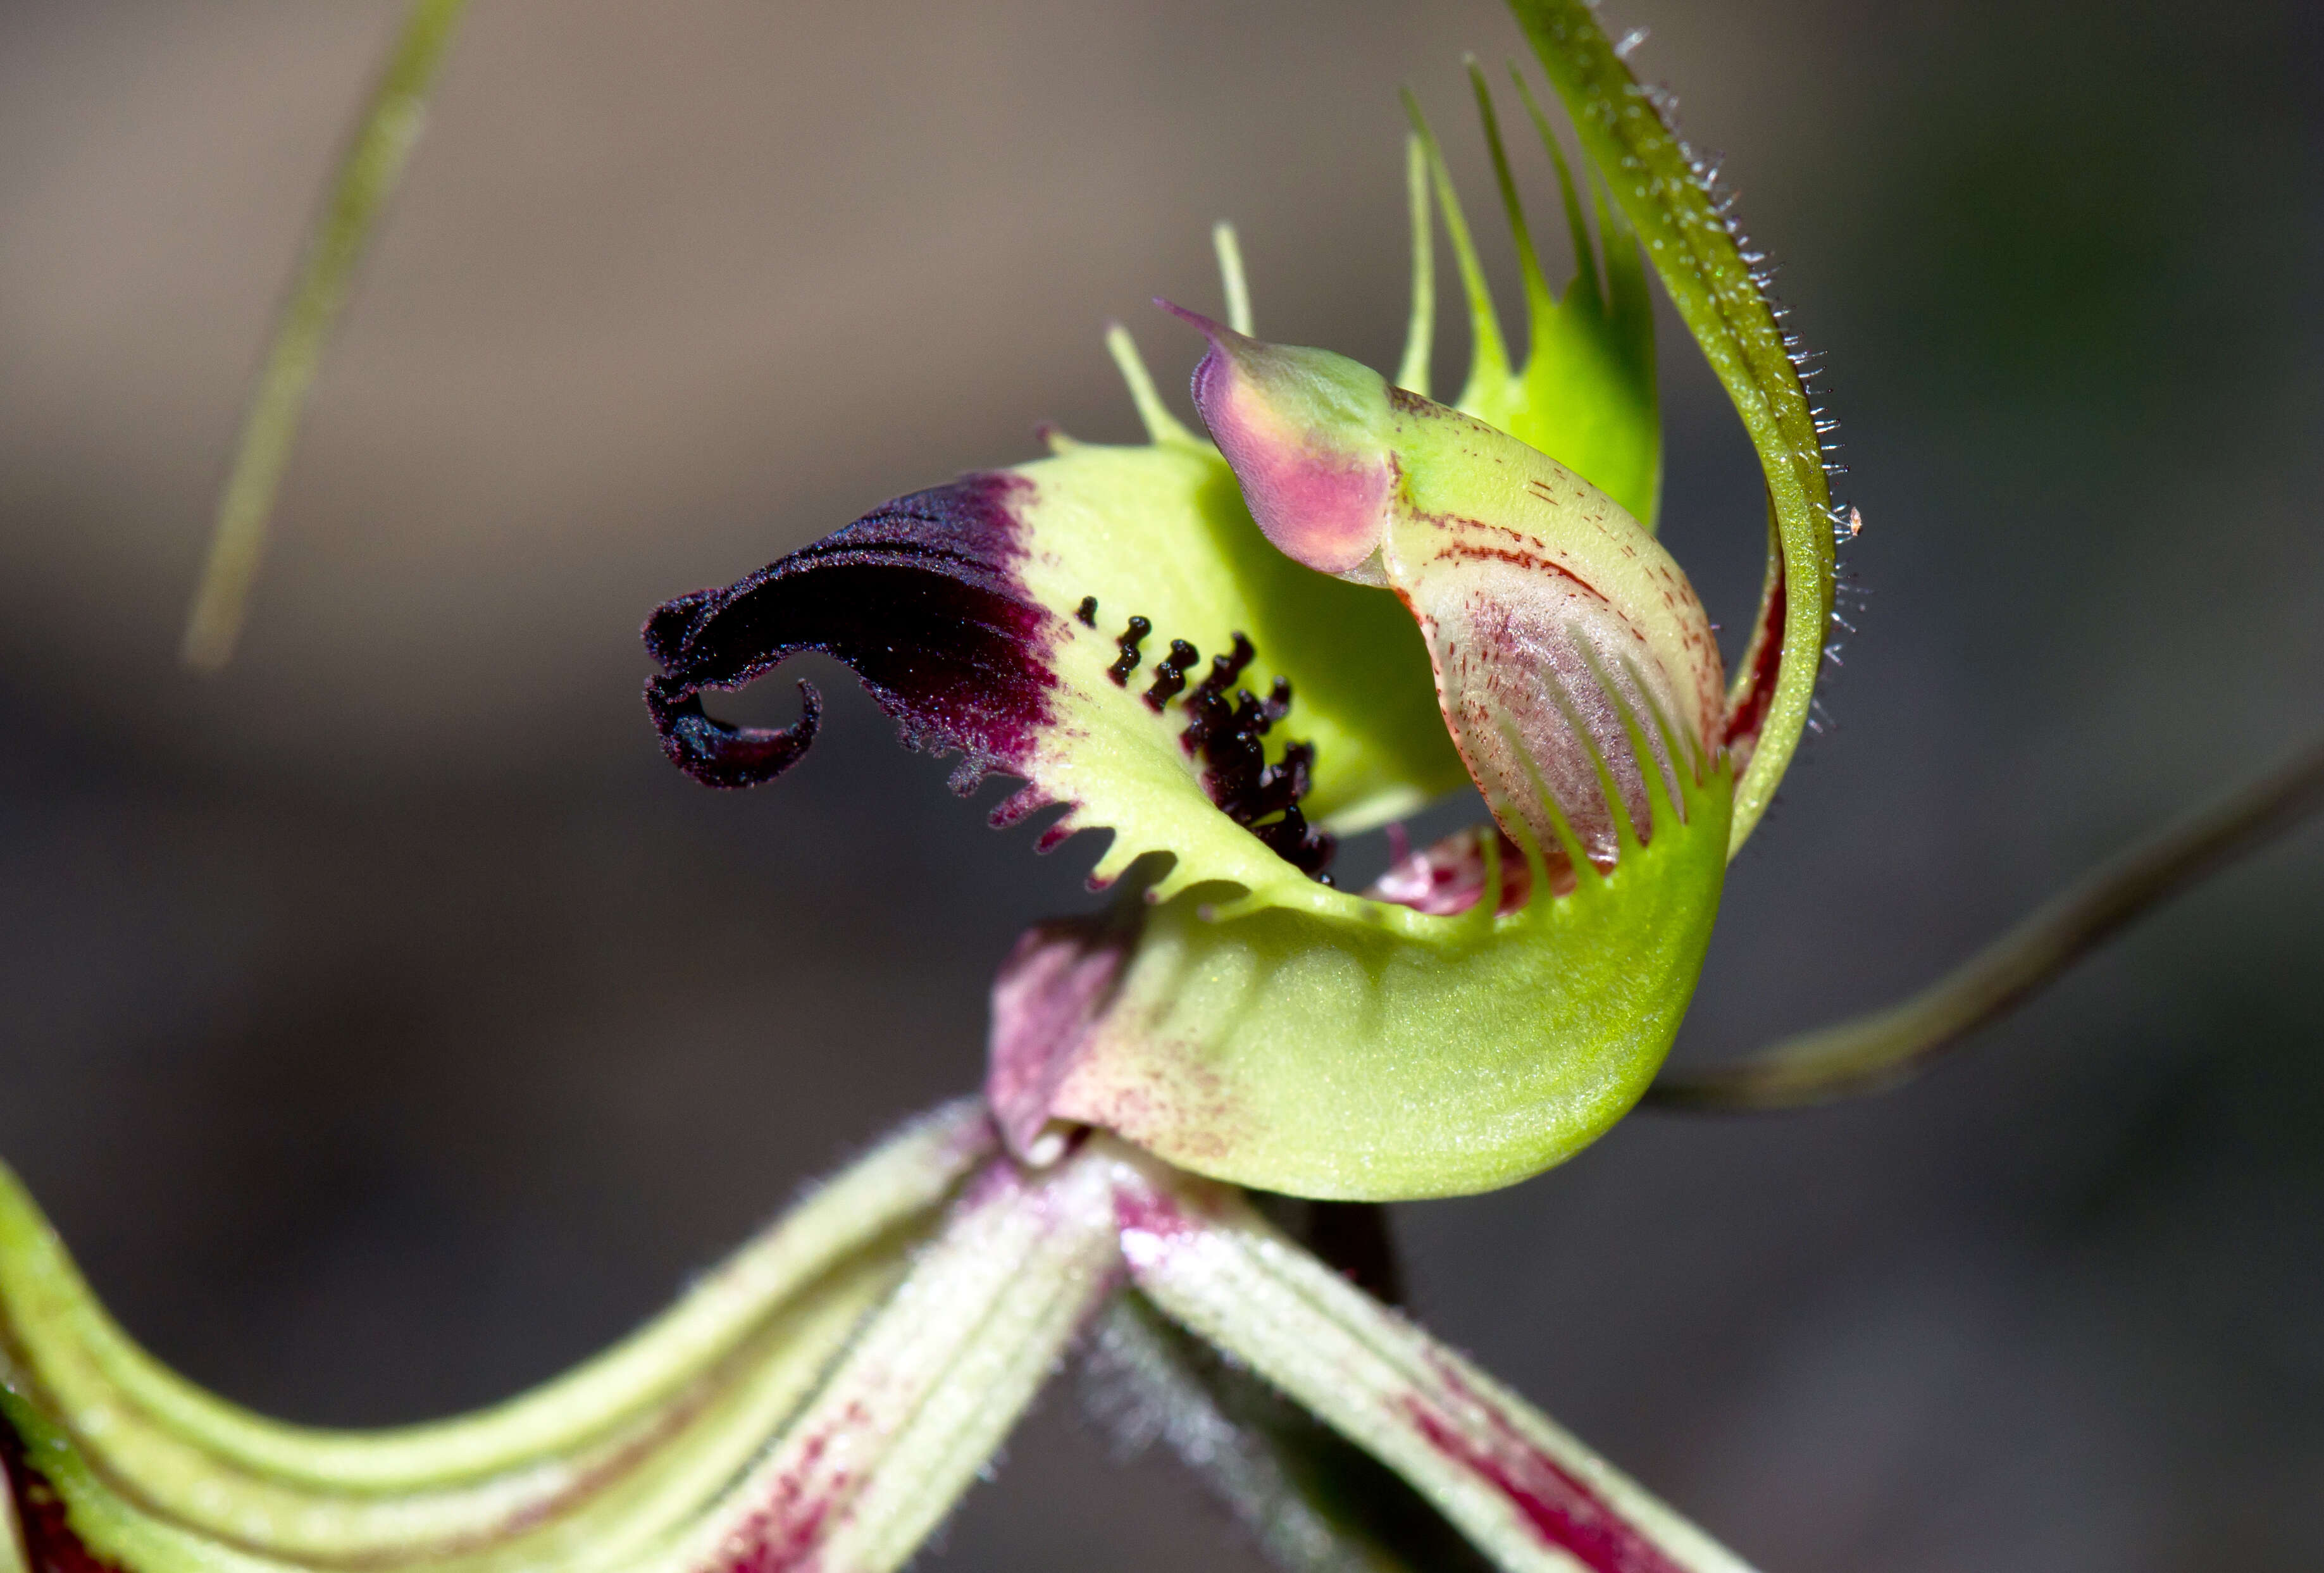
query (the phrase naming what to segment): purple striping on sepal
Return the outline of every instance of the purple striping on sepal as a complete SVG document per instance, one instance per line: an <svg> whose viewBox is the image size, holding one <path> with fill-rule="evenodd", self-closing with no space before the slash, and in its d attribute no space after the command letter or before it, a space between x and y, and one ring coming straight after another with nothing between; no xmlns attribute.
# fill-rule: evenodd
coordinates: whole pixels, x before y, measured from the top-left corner
<svg viewBox="0 0 2324 1573"><path fill-rule="evenodd" d="M827 1433L808 1440L798 1467L779 1483L776 1501L727 1541L719 1558L708 1566L709 1573L793 1573L812 1567L819 1556L833 1512L851 1481L845 1470L835 1471L828 1479L810 1486L825 1454L844 1448L854 1431L864 1430L869 1418L861 1404L850 1405Z"/></svg>
<svg viewBox="0 0 2324 1573"><path fill-rule="evenodd" d="M679 597L657 609L641 631L649 652L665 671L646 683L645 701L669 758L699 781L721 788L757 786L787 771L812 743L821 707L806 684L801 721L783 729L740 728L707 716L698 699L703 690L736 690L802 651L822 651L849 665L901 730L906 746L964 755L951 785L965 795L990 771L1022 769L1038 731L1050 722L1055 675L1047 653L1065 630L1065 619L1032 600L1014 571L1023 554L1021 512L1035 487L1021 475L989 472L899 499L727 587Z"/></svg>
<svg viewBox="0 0 2324 1573"><path fill-rule="evenodd" d="M5 1415L0 1413L0 1486L10 1494L30 1573L121 1573L119 1567L94 1554L71 1526L64 1503L43 1474L29 1462L23 1441Z"/></svg>
<svg viewBox="0 0 2324 1573"><path fill-rule="evenodd" d="M1689 1573L1688 1569L1626 1520L1581 1479L1526 1439L1499 1409L1441 1360L1434 1360L1434 1374L1461 1408L1482 1418L1492 1436L1482 1441L1443 1412L1437 1400L1414 1393L1402 1399L1403 1412L1432 1448L1471 1473L1510 1504L1543 1543L1566 1552L1591 1573Z"/></svg>

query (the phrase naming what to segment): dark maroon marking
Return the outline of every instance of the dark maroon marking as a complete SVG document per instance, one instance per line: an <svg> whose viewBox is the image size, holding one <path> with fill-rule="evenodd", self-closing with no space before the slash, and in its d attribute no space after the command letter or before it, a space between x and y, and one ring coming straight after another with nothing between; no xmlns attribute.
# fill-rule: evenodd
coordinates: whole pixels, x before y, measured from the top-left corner
<svg viewBox="0 0 2324 1573"><path fill-rule="evenodd" d="M805 1482L837 1434L863 1422L862 1405L850 1405L831 1431L810 1438L796 1467L778 1483L776 1499L751 1520L734 1538L742 1544L710 1565L721 1573L791 1573L808 1565L820 1550L824 1529L851 1476L844 1471L835 1474L825 1495L807 1496Z"/></svg>
<svg viewBox="0 0 2324 1573"><path fill-rule="evenodd" d="M1098 599L1093 595L1087 595L1080 602L1075 613L1076 619L1085 626L1094 628L1096 624L1096 614L1098 608Z"/></svg>
<svg viewBox="0 0 2324 1573"><path fill-rule="evenodd" d="M738 689L802 651L823 651L848 664L900 729L906 746L964 755L951 784L964 795L990 770L1019 768L1029 758L1035 736L1050 720L1055 675L1047 658L1061 619L1029 598L1013 568L1023 554L1019 511L1034 489L1026 477L993 472L899 499L727 587L676 598L657 610L641 630L646 648L665 672L647 681L645 701L669 758L695 778L715 787L743 787L769 781L798 761L814 738L820 704L806 684L803 717L788 729L740 728L707 716L699 703L702 691Z"/></svg>
<svg viewBox="0 0 2324 1573"><path fill-rule="evenodd" d="M1262 713L1270 723L1280 722L1286 716L1291 704L1292 686L1288 677L1278 676L1271 686L1268 698L1262 704Z"/></svg>
<svg viewBox="0 0 2324 1573"><path fill-rule="evenodd" d="M1484 1416L1494 1434L1489 1443L1473 1441L1430 1403L1416 1394L1406 1397L1400 1406L1432 1447L1489 1485L1508 1501L1543 1542L1565 1551L1593 1573L1689 1573L1689 1569L1650 1541L1577 1477L1526 1440L1499 1411L1440 1361L1432 1361L1438 1376L1465 1405Z"/></svg>
<svg viewBox="0 0 2324 1573"><path fill-rule="evenodd" d="M808 750L819 730L822 706L819 692L807 680L798 682L802 710L798 721L784 728L736 727L706 715L697 693L687 693L674 701L659 700L655 685L663 679L649 679L647 703L668 756L699 782L720 788L742 788L762 784L784 773Z"/></svg>
<svg viewBox="0 0 2324 1573"><path fill-rule="evenodd" d="M1130 617L1124 634L1118 640L1119 656L1109 668L1108 675L1117 686L1126 686L1128 676L1136 670L1142 659L1139 649L1140 641L1151 631L1151 621L1139 614Z"/></svg>
<svg viewBox="0 0 2324 1573"><path fill-rule="evenodd" d="M0 1476L11 1496L30 1573L123 1573L119 1567L96 1556L71 1527L64 1502L43 1474L28 1460L23 1442L5 1413L0 1413Z"/></svg>
<svg viewBox="0 0 2324 1573"><path fill-rule="evenodd" d="M1764 727L1775 695L1783 657L1786 613L1785 571L1780 556L1775 559L1759 620L1745 657L1748 664L1746 678L1729 704L1720 739L1722 745L1735 754L1738 766L1746 762Z"/></svg>
<svg viewBox="0 0 2324 1573"><path fill-rule="evenodd" d="M1513 548L1481 546L1468 542L1455 542L1439 547L1439 557L1465 561L1483 560L1502 562L1531 572L1546 571L1569 580L1597 600L1603 601L1607 598L1586 580L1570 569L1536 553Z"/></svg>
<svg viewBox="0 0 2324 1573"><path fill-rule="evenodd" d="M1149 708L1159 713L1170 699L1181 692L1185 686L1185 669L1199 661L1199 651L1193 644L1182 639L1173 639L1167 657L1157 665L1155 680L1143 696Z"/></svg>
<svg viewBox="0 0 2324 1573"><path fill-rule="evenodd" d="M1328 886L1332 881L1323 871L1336 851L1335 838L1310 827L1297 805L1310 789L1314 756L1312 742L1294 741L1286 746L1279 763L1268 765L1263 737L1291 710L1292 688L1287 677L1277 676L1266 701L1240 689L1230 705L1224 691L1254 658L1255 649L1246 635L1237 632L1231 653L1214 658L1212 672L1185 699L1188 720L1182 732L1183 746L1204 760L1201 782L1217 807L1257 835L1273 852Z"/></svg>
<svg viewBox="0 0 2324 1573"><path fill-rule="evenodd" d="M1212 699L1223 696L1255 658L1255 648L1247 634L1237 630L1231 637L1231 652L1214 656L1210 672L1185 700L1190 713ZM1182 734L1183 744L1191 753L1198 748L1203 739L1195 724L1190 722Z"/></svg>

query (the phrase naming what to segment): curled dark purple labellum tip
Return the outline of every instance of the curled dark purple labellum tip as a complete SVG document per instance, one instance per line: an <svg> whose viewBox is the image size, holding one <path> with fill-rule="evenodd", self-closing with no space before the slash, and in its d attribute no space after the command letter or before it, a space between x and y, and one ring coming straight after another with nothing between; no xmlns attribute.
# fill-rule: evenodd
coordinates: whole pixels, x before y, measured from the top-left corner
<svg viewBox="0 0 2324 1573"><path fill-rule="evenodd" d="M648 651L665 670L647 684L646 704L669 759L699 781L723 788L760 785L789 768L814 741L820 700L805 683L802 719L782 729L738 728L705 713L703 691L738 689L797 654L819 650L851 666L875 699L900 725L906 745L964 756L953 784L965 793L990 770L1020 765L1049 716L1055 676L1048 658L1063 620L1030 600L1015 571L1032 483L1020 476L990 473L897 500L823 539L725 587L678 597L655 611L641 632Z"/></svg>
<svg viewBox="0 0 2324 1573"><path fill-rule="evenodd" d="M803 706L798 721L780 728L738 727L712 718L703 710L699 692L679 689L672 698L669 679L657 676L646 683L646 703L667 756L691 777L708 786L729 789L747 788L769 782L787 771L810 747L819 728L822 705L817 689L803 679L798 684Z"/></svg>

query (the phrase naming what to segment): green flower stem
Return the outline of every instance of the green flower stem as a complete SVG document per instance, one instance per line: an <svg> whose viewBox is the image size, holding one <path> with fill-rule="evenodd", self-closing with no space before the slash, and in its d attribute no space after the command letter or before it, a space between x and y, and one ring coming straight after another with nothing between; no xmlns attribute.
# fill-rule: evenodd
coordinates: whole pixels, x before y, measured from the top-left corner
<svg viewBox="0 0 2324 1573"><path fill-rule="evenodd" d="M2273 772L2137 843L2042 906L1946 977L1898 1005L1787 1040L1738 1062L1660 1076L1645 1099L1655 1107L1715 1111L1777 1109L1819 1104L1885 1090L1913 1078L1944 1051L2049 985L2076 961L2124 927L2324 808L2324 741L2302 750Z"/></svg>
<svg viewBox="0 0 2324 1573"><path fill-rule="evenodd" d="M461 18L467 0L413 0L388 65L336 173L329 197L311 232L293 290L281 310L267 358L245 413L234 464L223 492L207 561L191 608L180 653L185 664L200 671L217 671L230 661L244 621L249 593L263 554L267 526L326 343L346 299L349 283L423 127L428 95Z"/></svg>
<svg viewBox="0 0 2324 1573"><path fill-rule="evenodd" d="M1584 0L1511 0L1511 6L1618 204L1629 216L1677 310L1728 391L1761 458L1779 537L1785 606L1780 673L1770 713L1738 786L1730 844L1738 851L1770 803L1807 722L1831 609L1834 562L1831 502L1821 444L1791 349L1720 206L1648 96L1616 53Z"/></svg>

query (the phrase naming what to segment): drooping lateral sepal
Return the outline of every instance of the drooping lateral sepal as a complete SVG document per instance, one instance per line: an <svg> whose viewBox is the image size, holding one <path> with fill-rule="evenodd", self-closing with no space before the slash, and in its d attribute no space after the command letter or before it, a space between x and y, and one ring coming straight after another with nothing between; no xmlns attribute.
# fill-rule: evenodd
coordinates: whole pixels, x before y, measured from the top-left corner
<svg viewBox="0 0 2324 1573"><path fill-rule="evenodd" d="M1750 1573L1745 1563L1464 1357L1374 1300L1273 1229L1237 1194L1148 1165L1132 1168L1117 1191L1122 1251L1133 1283L1173 1320L1248 1367L1396 1472L1501 1568L1518 1573Z"/></svg>
<svg viewBox="0 0 2324 1573"><path fill-rule="evenodd" d="M38 1517L42 1573L110 1565L134 1573L252 1573L285 1568L429 1567L473 1572L554 1566L563 1573L632 1573L691 1527L795 1412L846 1347L858 1320L904 1277L912 1246L968 1171L991 1154L993 1133L981 1108L970 1102L938 1110L874 1149L706 1277L668 1313L603 1355L521 1397L460 1419L374 1432L327 1431L263 1419L205 1393L138 1349L98 1306L29 1198L0 1170L0 1435L20 1440L9 1473L20 1513Z"/></svg>

